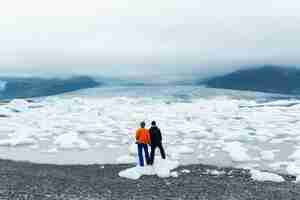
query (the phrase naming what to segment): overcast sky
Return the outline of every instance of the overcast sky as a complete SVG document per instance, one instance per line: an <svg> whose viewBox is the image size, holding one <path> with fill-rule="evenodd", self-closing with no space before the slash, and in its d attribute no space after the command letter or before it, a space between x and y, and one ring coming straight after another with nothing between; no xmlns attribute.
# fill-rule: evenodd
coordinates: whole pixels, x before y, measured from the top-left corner
<svg viewBox="0 0 300 200"><path fill-rule="evenodd" d="M149 77L180 76L195 74L202 76L218 72L230 71L242 67L256 65L271 64L300 66L300 0L294 0L228 0L224 1L213 0L106 0L11 0L1 2L0 11L0 73L13 73L66 74L80 73L104 75Z"/></svg>

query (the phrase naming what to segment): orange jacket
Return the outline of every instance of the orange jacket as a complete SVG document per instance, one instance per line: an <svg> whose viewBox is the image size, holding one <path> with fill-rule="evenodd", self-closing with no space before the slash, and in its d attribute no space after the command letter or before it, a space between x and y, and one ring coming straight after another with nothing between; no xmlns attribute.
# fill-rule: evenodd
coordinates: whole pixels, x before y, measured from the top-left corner
<svg viewBox="0 0 300 200"><path fill-rule="evenodd" d="M138 143L145 144L150 144L150 137L149 130L145 128L139 128L136 132L136 140Z"/></svg>

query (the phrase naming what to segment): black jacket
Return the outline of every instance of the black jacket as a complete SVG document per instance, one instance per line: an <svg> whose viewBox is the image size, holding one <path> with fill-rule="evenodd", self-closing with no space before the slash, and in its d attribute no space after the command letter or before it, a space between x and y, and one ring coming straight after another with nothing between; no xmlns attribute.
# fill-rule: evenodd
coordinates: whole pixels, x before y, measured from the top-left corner
<svg viewBox="0 0 300 200"><path fill-rule="evenodd" d="M162 137L160 129L157 127L151 127L149 131L150 135L151 145L157 145L162 143Z"/></svg>

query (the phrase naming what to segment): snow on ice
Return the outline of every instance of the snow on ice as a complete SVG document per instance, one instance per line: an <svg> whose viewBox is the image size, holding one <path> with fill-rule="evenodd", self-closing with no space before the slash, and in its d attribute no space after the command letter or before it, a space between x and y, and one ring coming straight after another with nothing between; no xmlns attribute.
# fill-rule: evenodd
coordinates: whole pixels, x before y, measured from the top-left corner
<svg viewBox="0 0 300 200"><path fill-rule="evenodd" d="M118 164L124 164L137 163L137 158L133 156L129 155L124 155L119 157L118 157L116 161Z"/></svg>
<svg viewBox="0 0 300 200"><path fill-rule="evenodd" d="M227 142L223 148L224 151L228 152L232 160L236 162L245 162L251 160L250 156L248 155L247 150L243 145L241 142L229 142L228 144Z"/></svg>
<svg viewBox="0 0 300 200"><path fill-rule="evenodd" d="M270 161L274 160L275 156L274 151L262 151L260 152L262 160L269 161Z"/></svg>
<svg viewBox="0 0 300 200"><path fill-rule="evenodd" d="M86 141L80 138L79 139L78 133L67 133L59 136L54 140L54 144L58 145L60 148L65 149L79 148L80 149L89 149L90 147L89 143Z"/></svg>
<svg viewBox="0 0 300 200"><path fill-rule="evenodd" d="M179 166L179 162L178 161L166 160L156 159L156 160L153 166L148 166L142 167L138 166L134 167L124 170L119 173L119 176L125 178L136 180L145 175L156 175L161 178L166 178L171 176L176 178L177 176L178 178L178 173L170 172L175 169Z"/></svg>
<svg viewBox="0 0 300 200"><path fill-rule="evenodd" d="M272 173L259 171L259 170L252 169L251 171L250 169L251 177L252 179L258 181L266 181L279 182L283 182L285 181L283 177L279 175Z"/></svg>
<svg viewBox="0 0 300 200"><path fill-rule="evenodd" d="M91 150L101 147L104 153L97 156L107 156L113 163L132 163L136 162L137 147L134 143L134 133L140 122L144 120L148 123L155 119L163 132L165 148L169 157L178 160L182 164L186 164L198 162L197 158L206 163L227 163L232 166L239 164L246 166L255 164L260 168L265 168L264 161L274 168L276 163L285 162L284 171L300 177L300 157L299 146L300 138L298 130L300 130L300 107L297 100L289 100L267 103L257 103L253 100L229 98L224 96L205 98L196 97L187 102L149 97L72 97L56 96L46 98L36 103L23 100L14 100L7 104L0 105L0 115L9 117L0 117L0 146L10 151L21 146L28 146L28 152L30 146L44 146L44 149L32 149L32 151L50 152L70 151L74 149ZM139 173L134 169L138 177L145 172ZM169 176L170 168L164 173Z"/></svg>

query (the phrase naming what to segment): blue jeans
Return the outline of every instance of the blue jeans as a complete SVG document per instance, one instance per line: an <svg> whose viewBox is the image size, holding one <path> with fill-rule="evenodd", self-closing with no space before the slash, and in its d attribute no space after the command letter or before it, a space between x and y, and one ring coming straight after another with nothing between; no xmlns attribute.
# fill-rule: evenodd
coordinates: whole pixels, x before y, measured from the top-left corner
<svg viewBox="0 0 300 200"><path fill-rule="evenodd" d="M146 144L137 144L138 148L139 163L141 167L142 166L143 168L144 164L143 151L144 149L146 161L147 165L151 164L150 163L150 159L148 149L148 145Z"/></svg>

